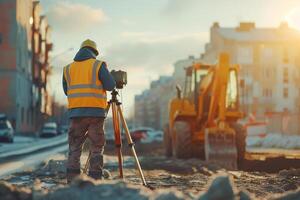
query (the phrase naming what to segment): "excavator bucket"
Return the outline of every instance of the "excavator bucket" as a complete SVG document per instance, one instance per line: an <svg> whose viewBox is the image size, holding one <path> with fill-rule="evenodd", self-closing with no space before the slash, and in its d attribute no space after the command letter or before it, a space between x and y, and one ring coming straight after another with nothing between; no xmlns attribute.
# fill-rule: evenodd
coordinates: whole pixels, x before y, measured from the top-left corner
<svg viewBox="0 0 300 200"><path fill-rule="evenodd" d="M235 132L233 129L229 128L207 128L205 131L205 156L207 161L210 161L230 170L236 170L237 168L237 152L235 136Z"/></svg>

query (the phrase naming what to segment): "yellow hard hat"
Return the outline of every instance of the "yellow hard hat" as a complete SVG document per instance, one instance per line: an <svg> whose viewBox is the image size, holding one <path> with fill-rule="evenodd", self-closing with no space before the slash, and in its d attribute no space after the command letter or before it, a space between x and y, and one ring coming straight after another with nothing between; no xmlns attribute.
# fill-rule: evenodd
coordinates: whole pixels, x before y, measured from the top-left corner
<svg viewBox="0 0 300 200"><path fill-rule="evenodd" d="M83 41L80 48L87 47L89 47L93 49L93 51L94 49L97 56L99 54L96 43L93 41L89 39L88 39L84 41Z"/></svg>

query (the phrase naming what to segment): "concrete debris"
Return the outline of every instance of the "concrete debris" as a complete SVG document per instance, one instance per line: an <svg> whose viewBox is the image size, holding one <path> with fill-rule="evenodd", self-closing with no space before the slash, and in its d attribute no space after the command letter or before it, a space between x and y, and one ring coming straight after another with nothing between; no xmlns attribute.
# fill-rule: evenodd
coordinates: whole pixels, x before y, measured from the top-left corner
<svg viewBox="0 0 300 200"><path fill-rule="evenodd" d="M170 189L168 190L163 190L156 192L158 194L153 194L155 195L151 198L149 199L162 200L184 200L191 199L185 196L180 192L179 192L174 189Z"/></svg>
<svg viewBox="0 0 300 200"><path fill-rule="evenodd" d="M96 181L84 175L80 175L82 176L77 177L69 187L62 188L55 191L46 195L41 199L45 200L61 199L84 200L88 200L109 199L113 200L130 199L149 199L151 194L150 190L144 187L136 186L131 185L124 182L112 181Z"/></svg>
<svg viewBox="0 0 300 200"><path fill-rule="evenodd" d="M217 177L212 181L212 182L206 193L200 196L199 200L218 200L220 199L233 200L235 196L234 193L233 187L232 186L231 181L229 177L225 175Z"/></svg>
<svg viewBox="0 0 300 200"><path fill-rule="evenodd" d="M38 176L39 175L50 175L65 174L66 172L66 166L65 168L66 161L64 160L53 160L51 159L41 168L36 172Z"/></svg>
<svg viewBox="0 0 300 200"><path fill-rule="evenodd" d="M253 197L251 197L251 195L244 191L240 191L237 195L239 200L250 200L255 198Z"/></svg>
<svg viewBox="0 0 300 200"><path fill-rule="evenodd" d="M9 200L43 200L68 199L77 200L111 199L109 200L130 199L165 200L188 200L192 199L205 200L218 200L222 199L231 200L231 199L246 200L256 199L241 188L237 189L232 183L231 176L220 174L212 179L211 183L205 191L201 190L203 192L192 193L180 191L174 187L157 189L153 191L143 186L130 183L126 183L122 181L112 180L95 180L85 175L78 176L70 185L58 187L45 193L40 186L41 182L36 179L33 189L20 188L4 182L0 182L0 199ZM292 200L300 199L300 190L294 191L290 193L286 193L280 196L270 197L268 199L285 200ZM282 175L286 176L286 171L281 171ZM176 179L180 179L179 175Z"/></svg>
<svg viewBox="0 0 300 200"><path fill-rule="evenodd" d="M296 190L298 191L289 192L285 194L277 196L278 197L272 198L270 199L273 200L299 200L300 198L300 189Z"/></svg>
<svg viewBox="0 0 300 200"><path fill-rule="evenodd" d="M296 176L300 176L300 169L291 169L287 170L281 170L279 173L280 176L287 177Z"/></svg>
<svg viewBox="0 0 300 200"><path fill-rule="evenodd" d="M103 178L106 179L112 179L112 176L109 170L105 169L103 171Z"/></svg>
<svg viewBox="0 0 300 200"><path fill-rule="evenodd" d="M215 173L209 170L209 169L205 167L202 167L198 169L198 172L204 174L202 175L211 176Z"/></svg>

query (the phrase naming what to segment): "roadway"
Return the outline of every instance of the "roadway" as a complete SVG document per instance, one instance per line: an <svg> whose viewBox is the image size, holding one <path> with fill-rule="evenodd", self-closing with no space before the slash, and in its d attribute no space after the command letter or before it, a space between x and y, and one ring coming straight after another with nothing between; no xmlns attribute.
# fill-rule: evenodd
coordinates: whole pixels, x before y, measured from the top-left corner
<svg viewBox="0 0 300 200"><path fill-rule="evenodd" d="M16 136L14 143L10 144L1 143L0 150L0 178L4 177L17 172L21 172L25 170L33 170L37 167L42 163L50 159L54 159L61 156L66 152L68 147L67 144L67 135L62 135L52 138L32 138Z"/></svg>

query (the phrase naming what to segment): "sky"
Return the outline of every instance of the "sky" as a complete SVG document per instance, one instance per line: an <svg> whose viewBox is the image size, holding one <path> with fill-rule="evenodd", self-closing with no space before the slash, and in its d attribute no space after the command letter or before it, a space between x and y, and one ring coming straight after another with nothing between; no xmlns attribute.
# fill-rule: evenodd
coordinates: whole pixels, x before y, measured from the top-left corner
<svg viewBox="0 0 300 200"><path fill-rule="evenodd" d="M52 29L52 39L54 46L51 63L54 69L51 76L51 87L57 101L66 104L66 99L61 86L62 68L71 62L82 41L89 38L97 42L100 53L98 59L106 61L110 70L117 68L128 72L128 84L123 91L123 104L127 116L133 114L134 95L138 94L149 87L151 81L156 79L161 75L171 75L173 71L173 64L178 60L186 58L190 55L198 57L203 53L205 43L209 42L209 30L213 22L219 22L221 27L236 27L240 21L248 21L255 22L257 27L277 27L282 21L288 21L290 25L296 28L300 28L300 0L295 0L41 0L43 13L47 16Z"/></svg>

